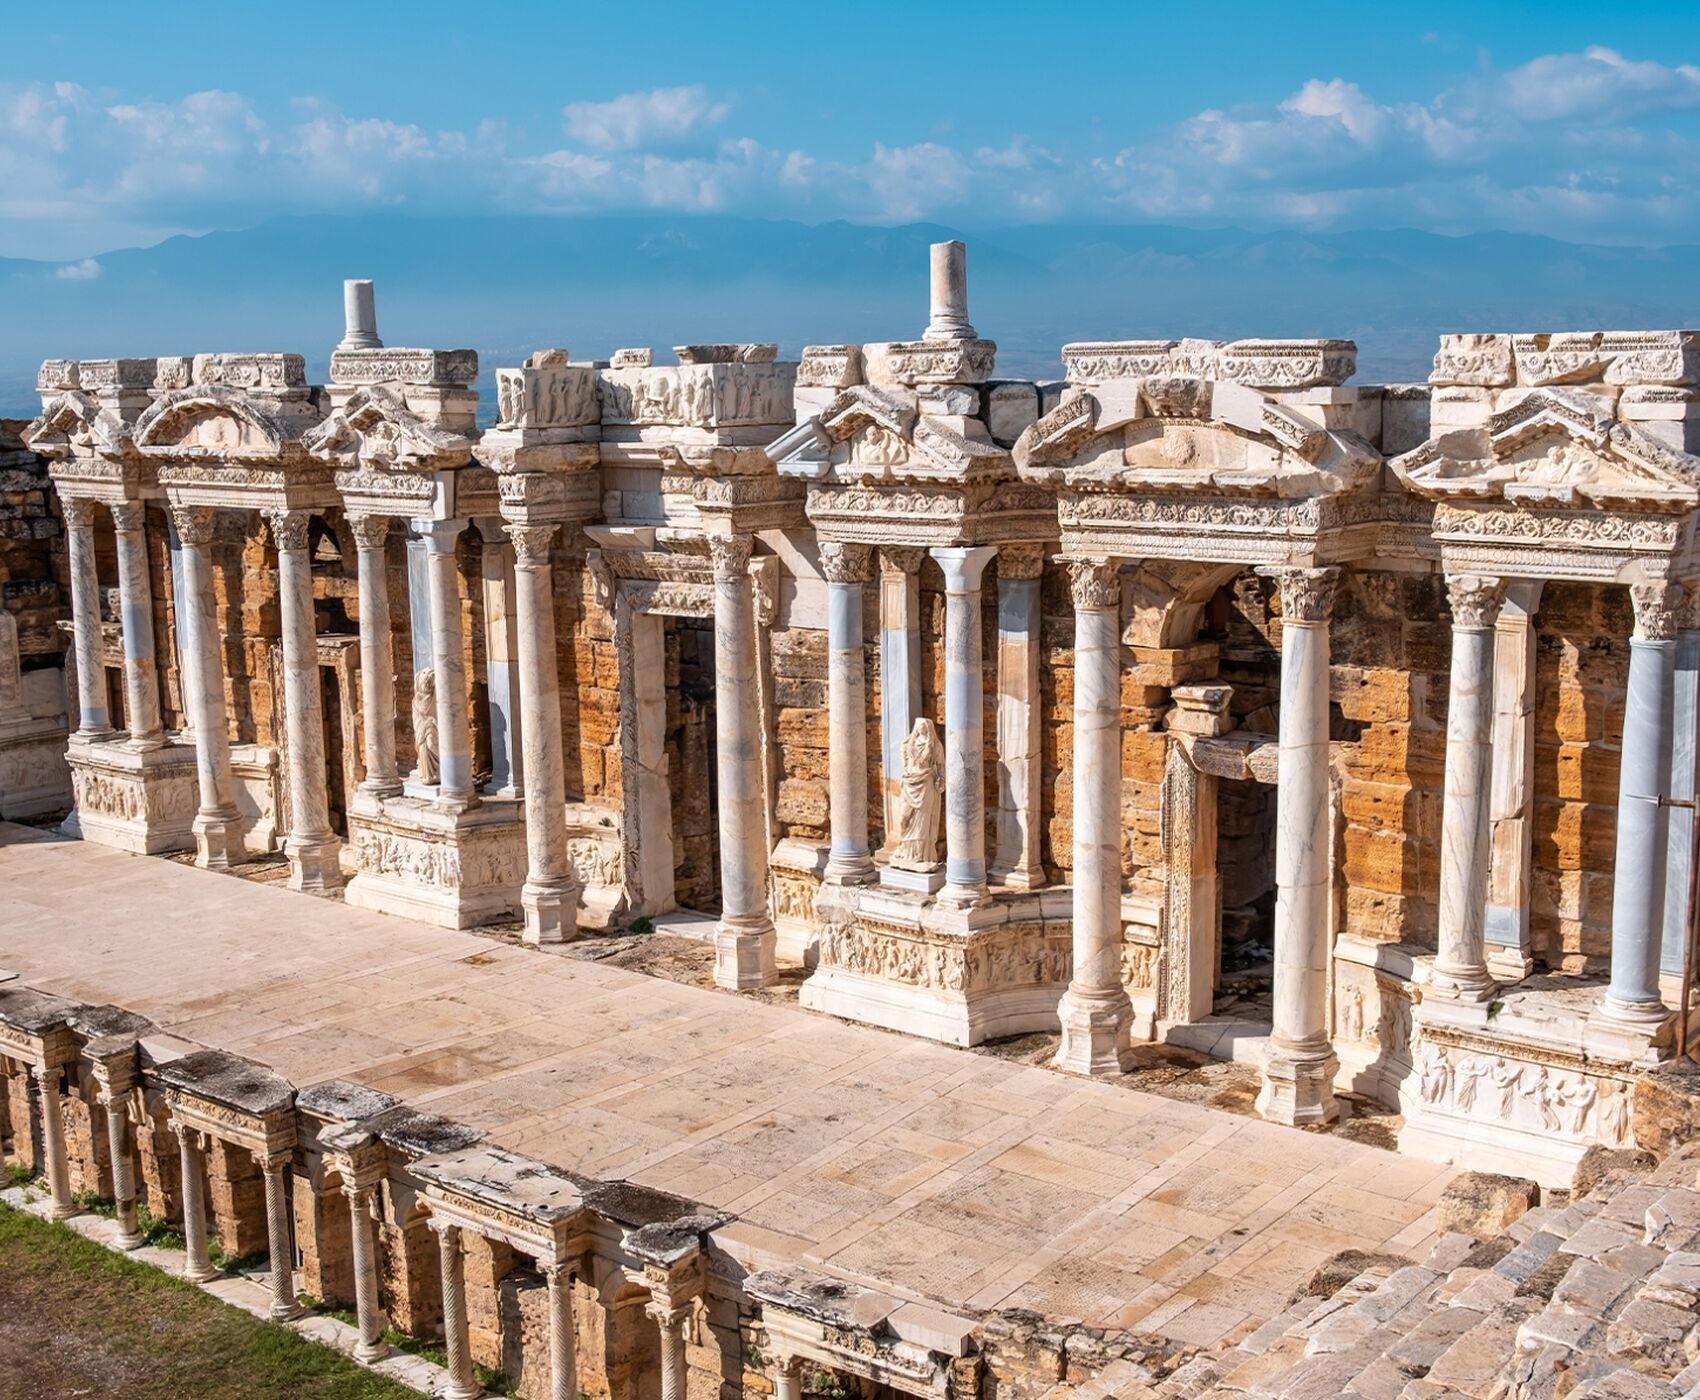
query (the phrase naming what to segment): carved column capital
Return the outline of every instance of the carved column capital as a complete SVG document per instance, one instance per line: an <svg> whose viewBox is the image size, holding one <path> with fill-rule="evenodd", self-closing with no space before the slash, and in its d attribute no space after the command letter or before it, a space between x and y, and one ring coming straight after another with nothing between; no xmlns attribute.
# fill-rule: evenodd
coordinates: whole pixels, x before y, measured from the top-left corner
<svg viewBox="0 0 1700 1400"><path fill-rule="evenodd" d="M547 1261L541 1259L536 1262L538 1271L548 1282L571 1283L574 1271L574 1262L569 1260L557 1261Z"/></svg>
<svg viewBox="0 0 1700 1400"><path fill-rule="evenodd" d="M140 531L144 528L145 518L145 507L142 502L126 500L112 503L108 505L115 529L120 532Z"/></svg>
<svg viewBox="0 0 1700 1400"><path fill-rule="evenodd" d="M292 551L305 551L308 546L309 531L311 515L306 510L268 509L261 513L273 536L275 546L279 552Z"/></svg>
<svg viewBox="0 0 1700 1400"><path fill-rule="evenodd" d="M509 525L504 528L514 545L516 568L533 569L549 565L553 546L559 527L554 524Z"/></svg>
<svg viewBox="0 0 1700 1400"><path fill-rule="evenodd" d="M354 514L346 518L359 550L381 551L386 546L392 527L392 518L386 515L370 514Z"/></svg>
<svg viewBox="0 0 1700 1400"><path fill-rule="evenodd" d="M712 535L707 538L712 561L713 575L716 581L738 580L747 576L749 562L753 553L754 540L750 535Z"/></svg>
<svg viewBox="0 0 1700 1400"><path fill-rule="evenodd" d="M1023 543L1001 545L997 558L998 577L1008 580L1033 580L1041 577L1044 564L1044 547L1036 543Z"/></svg>
<svg viewBox="0 0 1700 1400"><path fill-rule="evenodd" d="M78 529L89 529L93 527L96 516L97 502L89 498L70 497L61 499L63 517L67 526Z"/></svg>
<svg viewBox="0 0 1700 1400"><path fill-rule="evenodd" d="M871 576L872 548L868 545L829 540L819 542L819 553L822 572L828 582L836 584L854 584L868 582Z"/></svg>
<svg viewBox="0 0 1700 1400"><path fill-rule="evenodd" d="M201 548L210 544L215 534L216 513L213 508L202 506L174 506L170 508L171 518L181 543L192 548Z"/></svg>
<svg viewBox="0 0 1700 1400"><path fill-rule="evenodd" d="M878 550L878 561L881 575L913 575L918 571L927 553L925 547L913 546L893 546L881 545Z"/></svg>
<svg viewBox="0 0 1700 1400"><path fill-rule="evenodd" d="M1327 622L1331 613L1340 572L1337 567L1318 568L1274 568L1257 571L1264 576L1272 578L1279 584L1283 623L1302 624L1322 624Z"/></svg>
<svg viewBox="0 0 1700 1400"><path fill-rule="evenodd" d="M1447 576L1446 583L1454 627L1467 630L1486 630L1495 626L1505 598L1504 580L1496 577L1466 574Z"/></svg>
<svg viewBox="0 0 1700 1400"><path fill-rule="evenodd" d="M1679 626L1684 589L1680 586L1665 580L1655 580L1629 585L1635 616L1635 639L1652 642L1666 642L1675 640Z"/></svg>
<svg viewBox="0 0 1700 1400"><path fill-rule="evenodd" d="M1068 561L1071 596L1076 610L1120 609L1121 600L1120 561L1077 558Z"/></svg>
<svg viewBox="0 0 1700 1400"><path fill-rule="evenodd" d="M440 1244L445 1248L453 1248L458 1246L461 1232L461 1227L453 1222L435 1217L428 1217L426 1221L427 1228L438 1236Z"/></svg>

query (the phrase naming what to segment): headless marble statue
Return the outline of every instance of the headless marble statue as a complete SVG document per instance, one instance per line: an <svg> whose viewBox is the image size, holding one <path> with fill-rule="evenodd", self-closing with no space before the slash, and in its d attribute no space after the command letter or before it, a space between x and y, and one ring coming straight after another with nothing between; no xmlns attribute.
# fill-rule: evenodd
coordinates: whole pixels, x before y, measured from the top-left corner
<svg viewBox="0 0 1700 1400"><path fill-rule="evenodd" d="M942 746L931 721L923 717L917 719L902 746L901 810L897 828L898 841L889 860L892 865L905 870L929 872L938 868L937 845L944 780L944 759Z"/></svg>
<svg viewBox="0 0 1700 1400"><path fill-rule="evenodd" d="M415 780L423 784L434 784L440 782L439 765L439 739L434 670L426 667L415 674L412 707L412 721L417 758Z"/></svg>

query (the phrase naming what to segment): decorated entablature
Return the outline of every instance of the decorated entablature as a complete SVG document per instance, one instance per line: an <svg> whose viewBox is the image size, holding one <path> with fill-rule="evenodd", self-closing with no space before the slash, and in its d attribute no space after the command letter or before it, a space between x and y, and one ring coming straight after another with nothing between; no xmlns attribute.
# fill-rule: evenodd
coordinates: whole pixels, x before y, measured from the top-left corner
<svg viewBox="0 0 1700 1400"><path fill-rule="evenodd" d="M187 382L188 360L179 359L49 360L42 365L36 381L44 409L23 437L29 447L52 462L50 472L62 492L110 502L158 494L153 466L138 450L135 434L137 422L158 393Z"/></svg>

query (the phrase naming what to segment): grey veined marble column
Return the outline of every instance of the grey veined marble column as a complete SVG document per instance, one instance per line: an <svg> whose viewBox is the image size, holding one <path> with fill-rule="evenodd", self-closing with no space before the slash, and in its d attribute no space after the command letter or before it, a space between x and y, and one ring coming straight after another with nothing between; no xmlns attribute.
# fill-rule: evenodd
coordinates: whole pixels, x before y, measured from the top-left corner
<svg viewBox="0 0 1700 1400"><path fill-rule="evenodd" d="M96 502L87 499L66 498L62 505L67 535L79 708L79 737L91 740L109 738L113 732L106 691L98 576L93 536Z"/></svg>
<svg viewBox="0 0 1700 1400"><path fill-rule="evenodd" d="M491 774L484 791L493 796L516 797L523 796L525 748L519 686L517 585L513 544L502 531L500 520L482 519L478 523L482 541L481 578L484 607L487 692L490 723Z"/></svg>
<svg viewBox="0 0 1700 1400"><path fill-rule="evenodd" d="M141 751L162 748L165 742L160 709L151 586L149 578L145 526L145 507L141 501L123 501L111 505L117 543L128 738L128 746Z"/></svg>
<svg viewBox="0 0 1700 1400"><path fill-rule="evenodd" d="M224 668L210 553L215 524L215 511L202 507L173 507L172 514L181 547L183 586L178 623L187 670L185 688L196 750L199 804L193 823L198 865L204 868L224 870L242 860L243 853L231 762Z"/></svg>
<svg viewBox="0 0 1700 1400"><path fill-rule="evenodd" d="M1489 876L1496 623L1504 597L1503 582L1496 578L1462 575L1448 577L1452 638L1440 861L1438 950L1432 971L1431 993L1478 1003L1490 999L1498 989L1486 966L1485 922Z"/></svg>
<svg viewBox="0 0 1700 1400"><path fill-rule="evenodd" d="M1631 648L1622 743L1612 915L1611 980L1599 1013L1603 1018L1636 1026L1655 1028L1669 1015L1660 995L1659 974L1669 836L1669 810L1662 804L1671 768L1676 637L1682 589L1661 581L1631 585L1636 622Z"/></svg>
<svg viewBox="0 0 1700 1400"><path fill-rule="evenodd" d="M274 510L264 513L277 547L281 610L289 775L292 808L291 829L284 846L291 865L289 888L323 895L343 884L339 861L340 843L329 823L328 791L319 663L309 553L309 512Z"/></svg>
<svg viewBox="0 0 1700 1400"><path fill-rule="evenodd" d="M565 818L565 786L551 552L557 525L508 525L515 552L516 643L525 782L523 790L528 867L521 895L527 942L539 944L565 941L575 936L580 887L571 862Z"/></svg>
<svg viewBox="0 0 1700 1400"><path fill-rule="evenodd" d="M866 689L863 648L863 587L870 577L871 547L836 541L820 542L821 569L828 583L828 632L830 849L824 877L831 884L871 883L876 873L869 849L866 713Z"/></svg>
<svg viewBox="0 0 1700 1400"><path fill-rule="evenodd" d="M387 564L387 542L393 525L390 516L360 515L348 518L357 546L360 657L365 775L360 788L373 799L401 794L403 786L397 763L396 738L396 698L392 625Z"/></svg>
<svg viewBox="0 0 1700 1400"><path fill-rule="evenodd" d="M776 935L770 911L756 627L752 579L749 570L754 541L748 536L710 536L709 543L713 560L716 692L715 735L717 758L722 914L715 933L715 984L735 990L750 990L773 983Z"/></svg>
<svg viewBox="0 0 1700 1400"><path fill-rule="evenodd" d="M1061 1068L1087 1074L1115 1073L1130 1067L1132 1006L1121 976L1121 703L1120 576L1118 560L1076 560L1068 565L1075 613L1073 791L1072 980L1059 1005L1062 1038L1055 1063Z"/></svg>
<svg viewBox="0 0 1700 1400"><path fill-rule="evenodd" d="M412 526L426 545L439 735L439 802L463 811L479 804L473 777L470 727L456 541L466 524L464 519L447 520L416 520Z"/></svg>
<svg viewBox="0 0 1700 1400"><path fill-rule="evenodd" d="M994 546L937 548L930 551L944 574L946 598L945 649L945 791L946 881L938 896L939 902L966 908L979 903L987 895L986 828L984 765L984 667L981 612L981 581L985 567L997 552Z"/></svg>
<svg viewBox="0 0 1700 1400"><path fill-rule="evenodd" d="M1281 655L1276 857L1277 891L1274 925L1274 998L1272 1030L1257 1107L1265 1118L1290 1124L1326 1123L1338 1114L1332 1086L1337 1064L1326 1026L1331 878L1329 750L1329 619L1339 571L1334 568L1269 570L1279 585L1281 604Z"/></svg>

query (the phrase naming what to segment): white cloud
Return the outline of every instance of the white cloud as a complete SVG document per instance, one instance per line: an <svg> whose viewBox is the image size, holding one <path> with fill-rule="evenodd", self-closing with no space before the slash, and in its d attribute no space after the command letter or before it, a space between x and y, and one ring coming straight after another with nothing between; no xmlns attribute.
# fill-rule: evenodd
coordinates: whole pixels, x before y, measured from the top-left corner
<svg viewBox="0 0 1700 1400"><path fill-rule="evenodd" d="M53 276L59 280L74 281L86 281L98 278L102 270L101 264L95 258L84 258L79 261L63 265L55 269Z"/></svg>
<svg viewBox="0 0 1700 1400"><path fill-rule="evenodd" d="M1505 74L1502 81L1503 103L1508 110L1531 121L1591 120L1603 117L1618 120L1649 112L1700 108L1700 67L1688 64L1669 66L1653 61L1632 61L1610 48L1593 45L1581 53L1543 56Z"/></svg>
<svg viewBox="0 0 1700 1400"><path fill-rule="evenodd" d="M626 94L602 103L569 103L562 111L565 130L572 140L600 151L627 151L658 143L676 142L722 123L731 110L728 102L713 100L703 85L666 87Z"/></svg>

